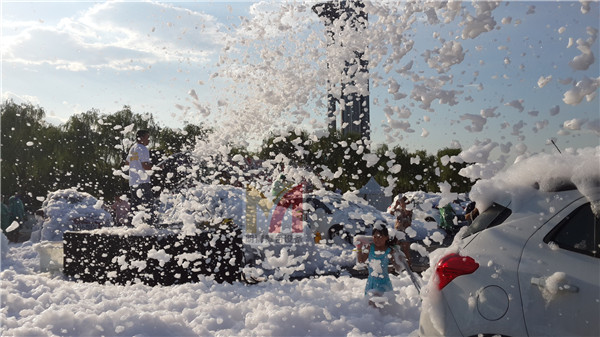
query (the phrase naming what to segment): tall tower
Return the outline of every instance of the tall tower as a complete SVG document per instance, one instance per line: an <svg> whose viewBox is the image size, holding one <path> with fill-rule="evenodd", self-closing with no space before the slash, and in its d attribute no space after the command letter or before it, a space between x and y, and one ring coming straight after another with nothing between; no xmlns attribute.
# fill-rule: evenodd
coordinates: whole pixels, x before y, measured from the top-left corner
<svg viewBox="0 0 600 337"><path fill-rule="evenodd" d="M327 38L327 62L328 78L327 82L328 98L328 119L330 132L336 129L336 105L339 105L341 116L341 128L344 135L351 133L360 134L362 138L370 139L369 86L368 62L364 57L366 46L362 32L366 29L368 22L368 14L363 11L364 5L361 1L332 0L314 5L312 9L325 23Z"/></svg>

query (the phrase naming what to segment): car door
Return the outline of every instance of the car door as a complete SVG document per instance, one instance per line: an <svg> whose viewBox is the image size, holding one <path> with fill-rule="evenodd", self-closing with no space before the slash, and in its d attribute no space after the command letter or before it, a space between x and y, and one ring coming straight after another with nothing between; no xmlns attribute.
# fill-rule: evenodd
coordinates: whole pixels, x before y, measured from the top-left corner
<svg viewBox="0 0 600 337"><path fill-rule="evenodd" d="M524 317L529 336L600 336L600 261L598 252L599 236L599 225L598 216L593 213L589 202L583 198L562 211L533 235L526 244L519 267L519 277Z"/></svg>

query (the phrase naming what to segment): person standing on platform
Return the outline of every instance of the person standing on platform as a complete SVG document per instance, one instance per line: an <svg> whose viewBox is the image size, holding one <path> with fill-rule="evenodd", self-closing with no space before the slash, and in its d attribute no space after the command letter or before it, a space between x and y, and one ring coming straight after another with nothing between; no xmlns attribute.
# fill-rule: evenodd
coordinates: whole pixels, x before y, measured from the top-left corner
<svg viewBox="0 0 600 337"><path fill-rule="evenodd" d="M150 159L150 155L147 146L149 143L149 130L138 130L136 134L136 143L130 148L126 162L129 166L129 182L131 197L130 203L134 218L140 212L145 212L147 216L143 218L149 221L150 224L154 224L157 217L155 213L156 208L152 188L151 178L153 166Z"/></svg>

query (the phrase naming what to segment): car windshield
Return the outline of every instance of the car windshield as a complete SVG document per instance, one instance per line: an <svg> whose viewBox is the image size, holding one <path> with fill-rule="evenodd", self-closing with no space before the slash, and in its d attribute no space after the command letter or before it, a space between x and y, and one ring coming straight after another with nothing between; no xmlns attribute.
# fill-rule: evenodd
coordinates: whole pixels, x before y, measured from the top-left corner
<svg viewBox="0 0 600 337"><path fill-rule="evenodd" d="M468 228L464 235L466 237L484 230L498 225L502 223L510 216L512 212L510 209L500 205L494 202L489 208L478 216Z"/></svg>
<svg viewBox="0 0 600 337"><path fill-rule="evenodd" d="M308 198L306 201L314 207L314 209L322 209L326 212L330 214L332 212L329 206L326 205L326 204L319 200L315 198Z"/></svg>

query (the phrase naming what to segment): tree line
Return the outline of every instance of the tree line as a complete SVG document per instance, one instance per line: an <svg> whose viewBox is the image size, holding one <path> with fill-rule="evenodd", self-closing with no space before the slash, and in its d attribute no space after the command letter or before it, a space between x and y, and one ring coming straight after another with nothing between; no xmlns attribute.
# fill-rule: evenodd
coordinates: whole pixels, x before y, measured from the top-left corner
<svg viewBox="0 0 600 337"><path fill-rule="evenodd" d="M306 167L316 171L342 172L325 182L328 189L345 192L359 189L363 186L373 177L380 186L387 187L391 185L394 194L410 191L440 192L439 184L445 182L450 184L452 192L463 193L470 191L473 182L459 174L460 170L468 165L467 163L455 163L448 161L450 157L458 155L462 150L445 148L432 155L423 150L412 152L398 145L392 148L385 144L372 149L368 140L362 139L359 134L344 135L339 131L333 132L326 136L317 139L306 131L285 133L285 135L273 134L264 141L256 156L262 160L274 160L278 154L283 154L298 166Z"/></svg>
<svg viewBox="0 0 600 337"><path fill-rule="evenodd" d="M128 191L128 181L113 174L113 170L119 168L137 129L148 129L155 144L155 148L165 154L173 153L193 145L197 138L204 137L210 130L202 125L186 124L181 131L159 126L151 115L135 113L127 106L112 114L102 114L97 110L92 110L71 116L64 124L56 125L45 122L45 112L43 108L27 104L18 104L8 99L1 105L1 190L3 201L16 192L20 192L30 210L41 206L41 199L51 191L74 187L81 191L87 192L98 198L109 200Z"/></svg>
<svg viewBox="0 0 600 337"><path fill-rule="evenodd" d="M45 122L45 112L43 108L28 103L18 104L8 100L1 104L1 191L3 200L19 190L30 210L38 209L48 192L73 187L99 198L109 200L128 191L128 182L120 176L114 175L112 170L120 168L123 159L138 129L148 129L156 151L167 155L193 148L197 141L205 139L213 130L205 125L186 124L181 130L160 126L150 114L135 113L127 106L113 114L103 114L94 109L71 116L65 124L55 125ZM343 192L361 188L373 176L381 186L393 186L393 193L420 190L434 192L439 191L438 183L449 182L453 192L467 192L473 183L457 173L467 164L447 163L446 158L460 153L460 149L445 149L438 151L436 155L430 155L423 151L410 152L399 146L391 148L385 145L373 149L358 135L343 136L339 131L319 138L306 131L297 131L284 134L272 134L264 140L257 151L251 151L245 148L232 147L230 157L238 154L263 161L274 160L282 155L293 165L315 171L338 172L324 182L326 188Z"/></svg>

